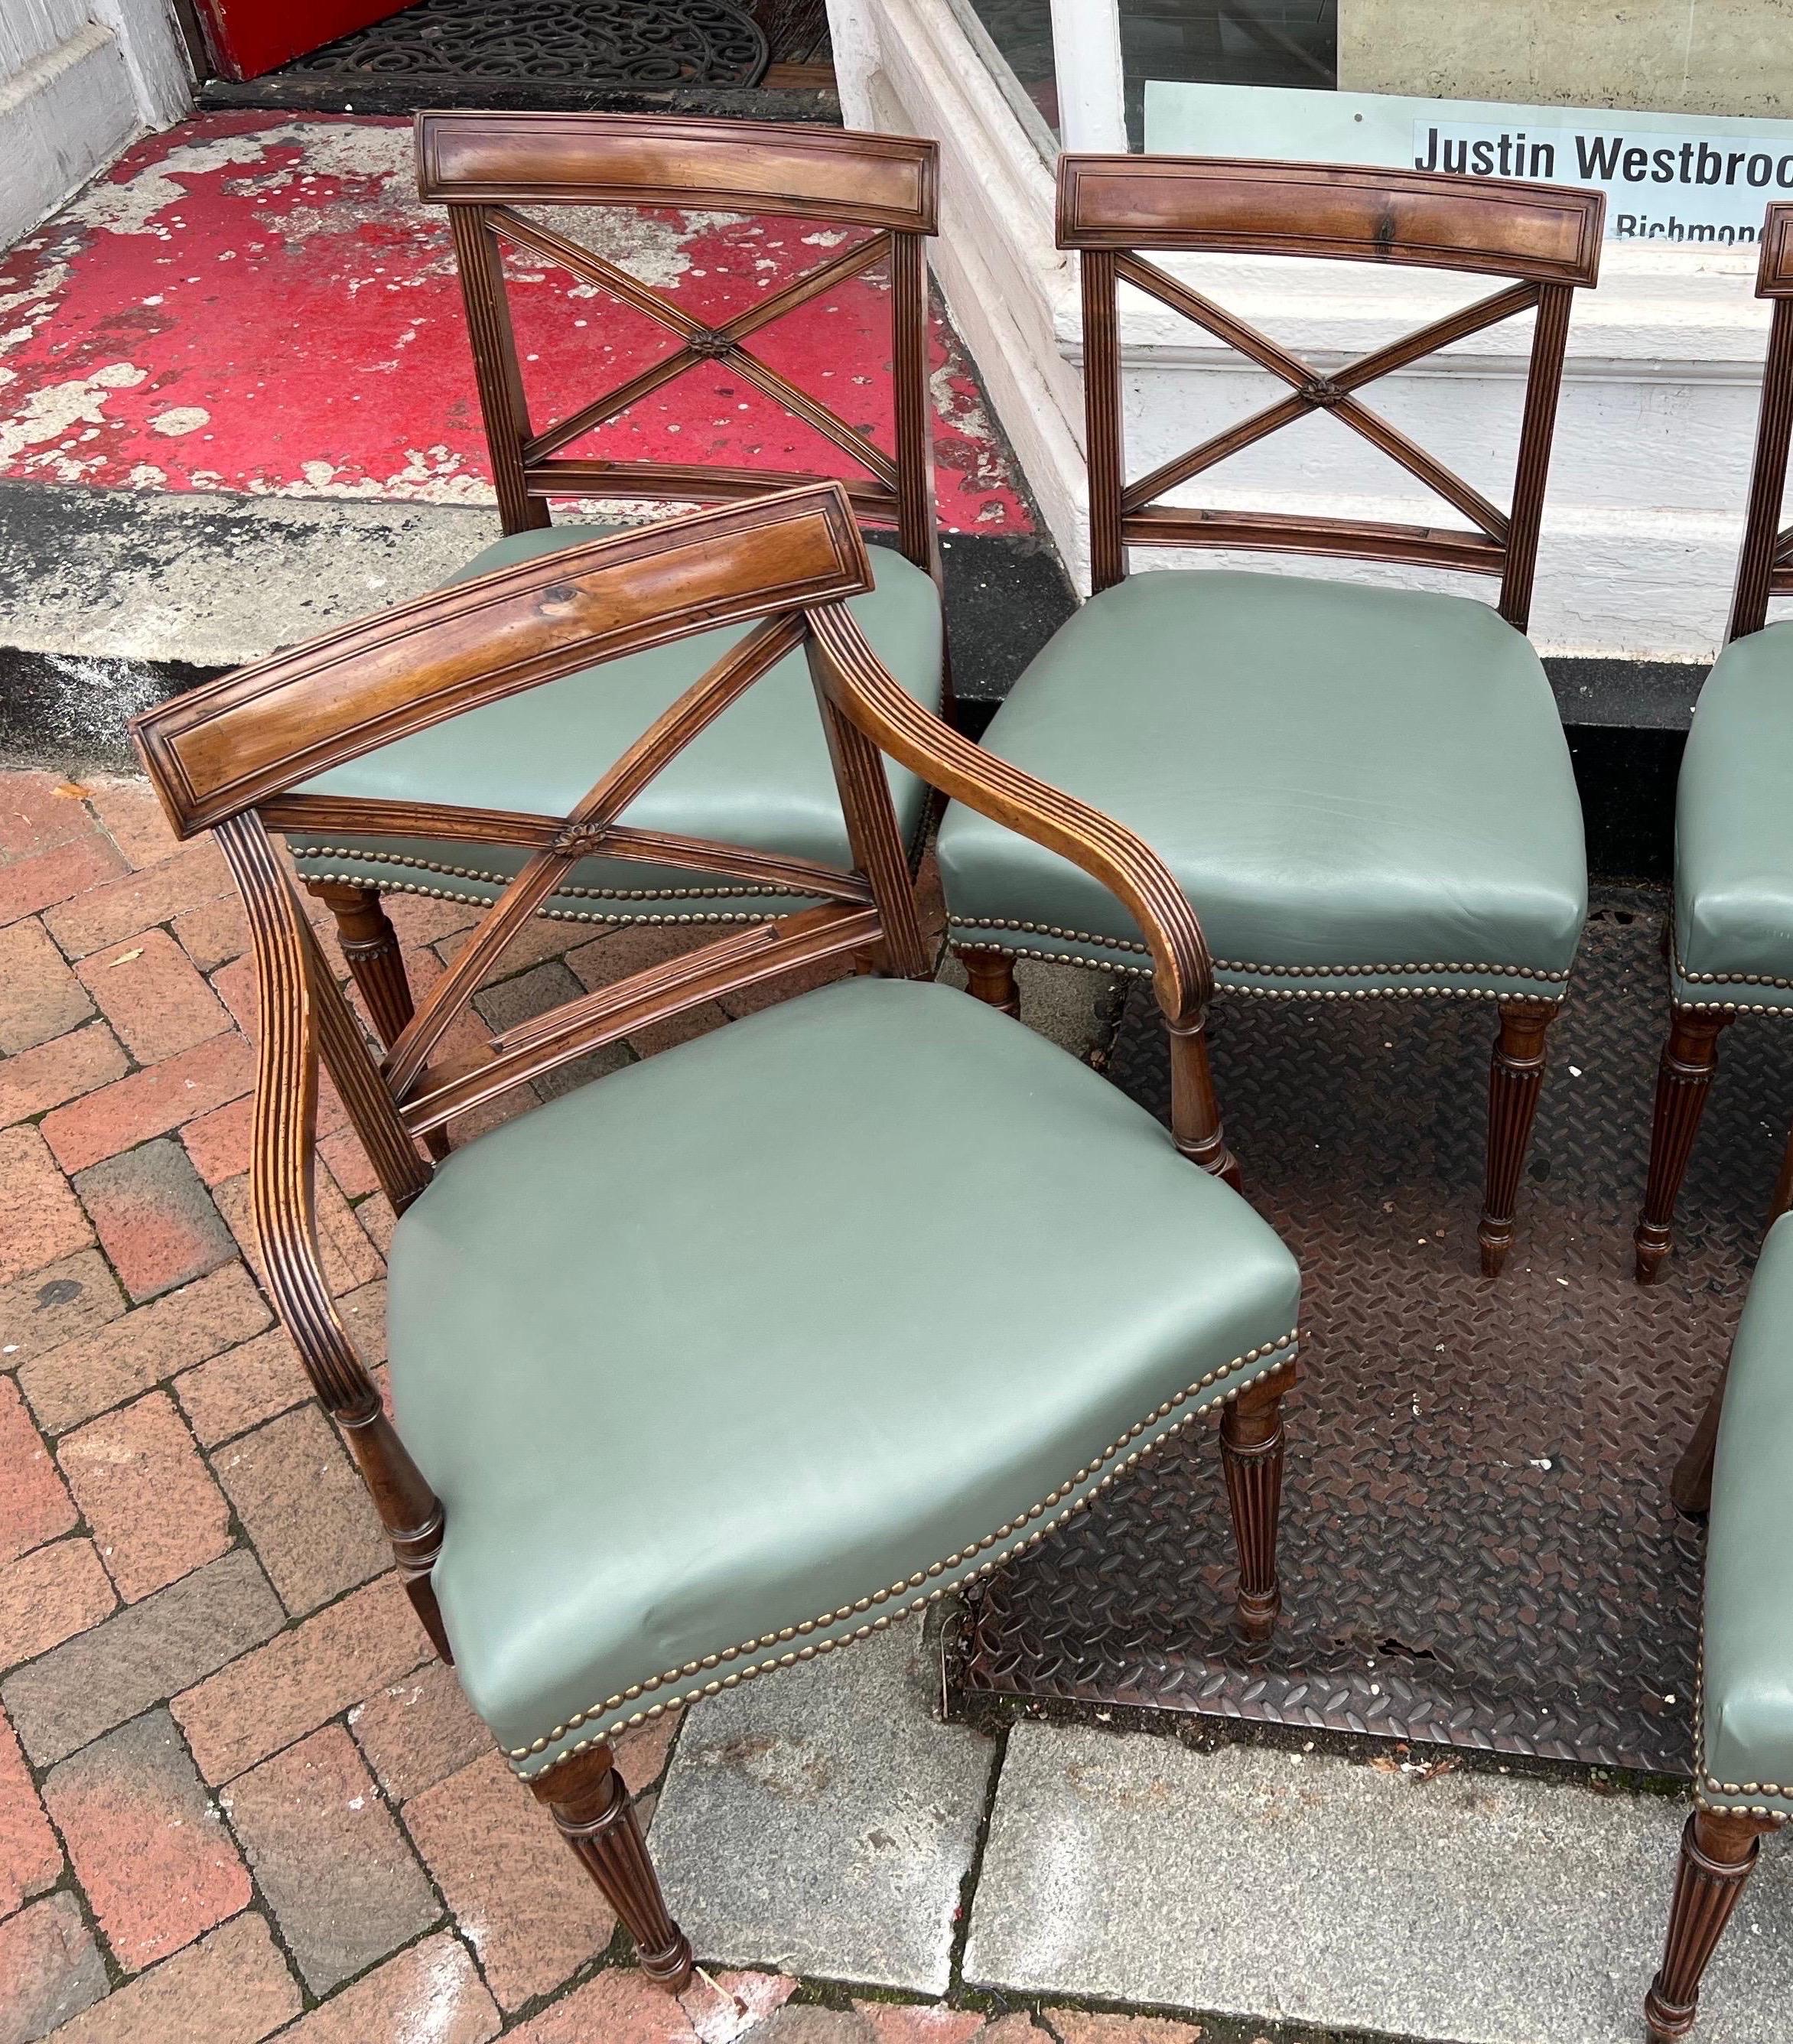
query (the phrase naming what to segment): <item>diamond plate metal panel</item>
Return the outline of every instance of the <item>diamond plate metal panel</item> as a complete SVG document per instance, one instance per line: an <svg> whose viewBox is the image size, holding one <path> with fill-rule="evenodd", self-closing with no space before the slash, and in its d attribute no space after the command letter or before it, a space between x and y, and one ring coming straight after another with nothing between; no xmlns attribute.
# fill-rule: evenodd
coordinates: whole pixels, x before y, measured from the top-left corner
<svg viewBox="0 0 1793 2044"><path fill-rule="evenodd" d="M1289 1472L1284 1504L1284 1618L1267 1653L1244 1656L1227 1632L1231 1553L1216 1443L1186 1438L973 1596L950 1670L959 1691L1190 1712L1670 1774L1691 1772L1691 1712L1703 1537L1668 1501L1667 1477L1726 1355L1763 1228L1793 1095L1793 1040L1770 1019L1734 1028L1682 1200L1680 1244L1653 1291L1634 1284L1630 1235L1643 1181L1656 1055L1667 1012L1659 895L1611 889L1597 897L1568 1009L1556 1026L1514 1251L1501 1280L1479 1277L1476 1244L1491 1005L1464 1000L1298 1003L1223 998L1213 1028L1220 1096L1252 1200L1295 1249L1306 1274L1303 1385L1288 1401ZM1149 993L1127 994L1108 1067L1115 1082L1163 1116L1168 1070Z"/></svg>

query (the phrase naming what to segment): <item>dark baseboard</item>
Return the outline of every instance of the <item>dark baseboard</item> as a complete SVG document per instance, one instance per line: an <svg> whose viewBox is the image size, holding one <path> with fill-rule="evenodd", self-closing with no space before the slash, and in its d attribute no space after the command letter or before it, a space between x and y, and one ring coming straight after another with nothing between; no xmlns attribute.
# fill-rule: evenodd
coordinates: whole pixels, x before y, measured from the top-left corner
<svg viewBox="0 0 1793 2044"><path fill-rule="evenodd" d="M748 121L809 122L839 127L842 117L838 92L822 88L697 88L655 91L577 83L514 84L451 77L394 79L318 72L274 73L248 82L207 79L196 90L201 110L250 110L287 113L339 113L407 117L422 109L462 108L503 111L560 111L699 115Z"/></svg>
<svg viewBox="0 0 1793 2044"><path fill-rule="evenodd" d="M1709 670L1705 663L1551 658L1545 661L1565 727L1584 810L1591 872L1603 878L1665 882L1672 876L1675 801L1681 757L1698 693Z"/></svg>

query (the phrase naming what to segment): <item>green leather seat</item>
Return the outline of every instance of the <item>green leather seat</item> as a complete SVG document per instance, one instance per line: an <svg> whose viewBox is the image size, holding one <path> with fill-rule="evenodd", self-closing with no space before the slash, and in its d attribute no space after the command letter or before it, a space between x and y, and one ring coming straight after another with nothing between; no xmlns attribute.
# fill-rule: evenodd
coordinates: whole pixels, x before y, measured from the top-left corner
<svg viewBox="0 0 1793 2044"><path fill-rule="evenodd" d="M453 1153L397 1225L390 1266L390 1376L401 1431L446 1507L447 1539L432 1576L466 1691L524 1773L662 1705L854 1639L1031 1540L1193 1414L1289 1359L1299 1281L1290 1253L1240 1197L1179 1156L1161 1126L1068 1054L947 986L862 978L801 996L562 1097Z"/></svg>
<svg viewBox="0 0 1793 2044"><path fill-rule="evenodd" d="M562 816L665 708L745 633L730 627L569 676L396 741L301 785L298 793L414 800ZM657 778L620 820L849 867L852 862L806 660L799 651L754 685ZM487 904L526 859L521 849L434 840L293 834L289 838L302 877ZM594 859L578 865L543 912L576 920L688 920L751 921L789 912L804 900L723 875ZM876 588L849 604L891 674L931 710L940 704L943 639L939 593L930 577L890 548L873 548ZM595 528L566 526L510 536L480 553L455 580L463 581L601 534ZM888 769L900 827L912 843L924 818L927 793L917 778L893 764Z"/></svg>
<svg viewBox="0 0 1793 2044"><path fill-rule="evenodd" d="M1673 997L1677 1004L1779 1009L1793 1005L1793 814L1787 795L1793 783L1793 624L1779 624L1741 638L1726 647L1701 690L1681 769L1677 797Z"/></svg>
<svg viewBox="0 0 1793 2044"><path fill-rule="evenodd" d="M1033 662L988 728L986 747L1131 825L1166 860L1201 917L1222 986L1289 994L1443 990L1552 997L1561 994L1586 911L1585 854L1580 813L1566 743L1547 677L1527 640L1481 601L1286 575L1197 570L1142 571L1092 598ZM958 806L942 825L939 861L956 943L1149 970L1141 936L1110 895L1057 856Z"/></svg>
<svg viewBox="0 0 1793 2044"><path fill-rule="evenodd" d="M1717 1447L1708 1533L1704 1625L1699 1794L1711 1806L1793 1815L1793 1220L1791 1214L1777 1221L1767 1236L1732 1353Z"/></svg>

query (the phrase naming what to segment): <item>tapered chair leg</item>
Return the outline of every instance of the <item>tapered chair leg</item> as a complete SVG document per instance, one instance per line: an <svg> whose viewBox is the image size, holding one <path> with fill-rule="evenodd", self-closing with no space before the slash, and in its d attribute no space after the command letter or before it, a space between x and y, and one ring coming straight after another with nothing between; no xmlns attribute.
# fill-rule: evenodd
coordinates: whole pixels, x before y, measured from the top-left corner
<svg viewBox="0 0 1793 2044"><path fill-rule="evenodd" d="M382 1043L389 1048L413 1015L413 1001L397 932L386 912L378 890L344 883L319 881L306 883L310 892L329 907L336 920L341 951Z"/></svg>
<svg viewBox="0 0 1793 2044"><path fill-rule="evenodd" d="M1710 1509L1715 1453L1725 1394L1725 1379L1722 1377L1719 1385L1711 1393L1694 1431L1671 1477L1670 1490L1673 1502L1682 1512L1695 1516L1705 1515Z"/></svg>
<svg viewBox="0 0 1793 2044"><path fill-rule="evenodd" d="M557 1766L530 1784L538 1799L547 1804L563 1837L593 1877L635 1944L639 1963L648 1977L675 1994L689 1984L694 1968L689 1942L669 1915L658 1878L610 1747L600 1744Z"/></svg>
<svg viewBox="0 0 1793 2044"><path fill-rule="evenodd" d="M966 969L970 992L978 999L1017 1019L1021 1012L1012 959L1001 951L961 946L955 952Z"/></svg>
<svg viewBox="0 0 1793 2044"><path fill-rule="evenodd" d="M1223 1408L1221 1431L1222 1454L1240 1569L1234 1623L1239 1638L1250 1643L1260 1644L1271 1638L1281 1604L1277 1570L1277 1543L1284 1456L1280 1400L1294 1381L1293 1370L1285 1370L1244 1391Z"/></svg>
<svg viewBox="0 0 1793 2044"><path fill-rule="evenodd" d="M1512 1243L1518 1190L1532 1131L1545 1065L1545 1037L1558 1010L1555 1003L1517 1000L1499 1002L1500 1028L1493 1052L1490 1073L1484 1200L1478 1231L1483 1275L1498 1276Z"/></svg>
<svg viewBox="0 0 1793 2044"><path fill-rule="evenodd" d="M1793 1131L1790 1131L1768 1218L1769 1225L1793 1208Z"/></svg>
<svg viewBox="0 0 1793 2044"><path fill-rule="evenodd" d="M1690 1815L1684 1832L1663 1961L1649 1989L1644 2008L1650 2044L1670 2044L1687 2035L1695 2023L1700 1980L1758 1858L1760 1835L1776 1827L1773 1821L1728 1813L1697 1812Z"/></svg>
<svg viewBox="0 0 1793 2044"><path fill-rule="evenodd" d="M1676 1006L1661 1055L1656 1092L1648 1174L1642 1208L1634 1234L1636 1278L1640 1283L1653 1283L1671 1246L1675 1207L1718 1062L1718 1039L1731 1017L1721 1014L1707 1014Z"/></svg>

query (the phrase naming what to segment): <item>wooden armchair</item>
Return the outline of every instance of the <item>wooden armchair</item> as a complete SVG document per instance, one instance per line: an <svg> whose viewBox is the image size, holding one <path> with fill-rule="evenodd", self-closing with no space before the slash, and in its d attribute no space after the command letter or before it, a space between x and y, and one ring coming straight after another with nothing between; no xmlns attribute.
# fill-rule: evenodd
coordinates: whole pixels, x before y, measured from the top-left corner
<svg viewBox="0 0 1793 2044"><path fill-rule="evenodd" d="M1198 924L1172 878L1128 831L956 737L881 667L850 608L873 575L845 491L827 483L566 548L347 628L162 705L135 725L140 752L179 832L214 832L248 907L262 1017L251 1187L270 1286L316 1389L363 1470L422 1624L635 1938L646 1971L676 1988L691 1969L612 1763L611 1739L674 1707L864 1639L1038 1541L1200 1413L1217 1408L1239 1557L1238 1626L1261 1640L1276 1619L1281 1396L1292 1381L1299 1274L1277 1236L1231 1191L1191 1164L1215 1125L1200 1046L1212 968ZM471 809L453 820L463 840L514 854L520 868L453 966L378 1058L323 960L271 839L312 801L293 790L371 751L579 674L600 690L632 662L678 645L705 647L702 670L562 813ZM931 978L883 755L1038 840L1115 888L1150 946L1178 1076L1173 1135L1064 1051ZM786 888L812 902L505 1029L472 1070L439 1071L431 1058L496 957L581 859L678 865ZM793 655L807 660L850 855L838 867L624 822L654 778ZM332 1302L316 1243L311 1177L321 1057L397 1214L388 1274L391 1421ZM694 1004L848 953L870 953L877 973L839 980L566 1091L432 1163L420 1146L455 1116ZM382 801L343 812L371 840L419 827L406 805Z"/></svg>
<svg viewBox="0 0 1793 2044"><path fill-rule="evenodd" d="M883 663L923 703L940 705L946 685L932 469L925 238L935 232L937 145L930 140L776 124L590 113L447 112L419 114L416 136L420 195L447 207L504 534L463 571L471 578L593 538L593 527L551 525L550 500L571 497L680 503L749 499L812 478L769 467L733 469L613 459L591 450L590 436L690 371L721 375L784 407L812 444L830 443L859 474L848 494L864 519L893 526L898 547L876 550L874 582L854 600L854 612ZM521 867L514 847L454 831L449 809L563 809L582 791L561 770L569 759L610 756L699 674L716 646L681 641L640 655L597 688L577 672L535 694L499 699L450 726L408 734L309 776L289 817L290 842L305 882L335 912L345 957L385 1043L394 1042L411 1016L411 996L382 893L405 891L486 904L497 900ZM761 851L836 863L847 855L802 660L793 657L736 716L640 795L632 823L691 836L738 838ZM742 294L741 309L713 328L576 239L543 221L544 211L670 207L725 209L827 222L844 232L847 244L780 290ZM546 425L532 419L501 259L505 245L666 328L672 346L647 367ZM880 266L889 275L890 451L762 359L756 337L800 307ZM754 923L801 905L787 877L748 882L740 874L592 857L565 866L536 912L585 921ZM415 813L407 835L365 836L341 808L341 800L401 801ZM905 838L919 842L925 805L920 782L899 770L892 788ZM605 321L592 317L594 357Z"/></svg>
<svg viewBox="0 0 1793 2044"><path fill-rule="evenodd" d="M985 734L986 748L1115 816L1154 847L1203 915L1223 992L1288 1000L1440 996L1492 1001L1501 1017L1491 1074L1486 1185L1479 1231L1483 1271L1497 1274L1512 1243L1515 1201L1544 1070L1545 1033L1565 994L1586 909L1584 830L1566 744L1548 678L1525 636L1572 296L1596 278L1603 199L1582 190L1378 169L1198 159L1064 156L1058 164L1058 245L1080 252L1093 596L1025 672ZM1321 371L1146 258L1140 250L1300 256L1488 275L1511 281L1476 302L1340 367ZM1012 839L968 809L946 815L939 845L952 931L976 992L1015 1012L1014 957L1065 958L1130 973L1151 970L1148 944L1099 888L1038 845ZM1117 291L1123 282L1213 333L1288 386L1287 394L1130 482L1125 474ZM1367 385L1524 312L1535 313L1510 510L1503 510L1361 399ZM1171 505L1158 501L1225 459L1316 412L1350 428L1455 509L1467 528ZM1307 577L1211 571L1127 574L1128 546L1285 552L1415 565L1499 577L1499 609L1457 597Z"/></svg>

